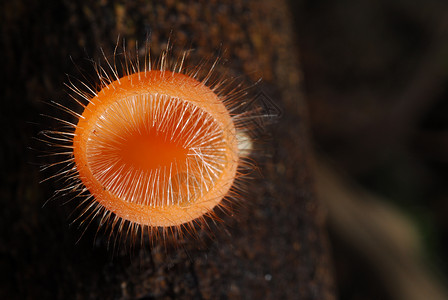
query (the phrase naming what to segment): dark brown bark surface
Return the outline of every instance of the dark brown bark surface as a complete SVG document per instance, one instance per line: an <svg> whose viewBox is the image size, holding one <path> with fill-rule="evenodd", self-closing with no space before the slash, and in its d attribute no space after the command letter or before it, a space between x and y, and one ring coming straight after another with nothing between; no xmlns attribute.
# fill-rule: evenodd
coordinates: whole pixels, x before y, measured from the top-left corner
<svg viewBox="0 0 448 300"><path fill-rule="evenodd" d="M331 267L323 226L323 217L316 202L309 165L309 143L307 134L306 111L300 87L301 77L291 36L288 9L282 1L214 2L183 3L174 1L158 4L147 1L136 1L131 4L107 1L62 1L54 4L38 1L2 3L0 51L2 55L1 120L2 128L0 206L0 263L1 269L0 298L5 299L90 299L327 299L333 299ZM35 165L36 153L25 149L32 144L31 139L42 128L38 114L50 109L42 102L55 99L63 103L69 99L62 83L67 81L65 73L78 75L77 69L90 64L82 59L89 56L95 59L101 57L100 46L108 53L112 53L119 35L130 45L143 41L151 32L151 45L153 53L160 53L170 36L174 43L195 49L192 59L213 56L217 49L224 50L222 55L230 74L254 81L264 79L255 89L280 107L284 114L269 129L271 137L258 146L266 155L258 155L262 176L248 184L248 193L242 209L212 233L216 236L199 249L194 239L187 239L179 248L166 250L158 243L150 250L136 250L131 254L119 251L113 255L107 248L107 237L100 234L95 238L96 229L90 228L78 243L81 233L76 226L68 226L74 217L68 218L76 203L52 202L41 208L58 183L37 184L42 177Z"/></svg>

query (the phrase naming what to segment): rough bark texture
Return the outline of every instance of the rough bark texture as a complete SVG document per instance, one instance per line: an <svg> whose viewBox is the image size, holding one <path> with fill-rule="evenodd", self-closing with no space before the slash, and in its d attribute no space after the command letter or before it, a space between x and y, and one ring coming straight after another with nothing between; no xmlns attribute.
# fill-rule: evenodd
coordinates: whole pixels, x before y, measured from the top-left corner
<svg viewBox="0 0 448 300"><path fill-rule="evenodd" d="M304 101L300 88L301 77L296 59L287 6L281 1L234 1L185 3L174 1L158 4L147 1L136 1L130 4L105 0L92 3L88 1L63 1L52 4L40 1L17 1L2 4L0 51L3 59L1 98L2 141L0 201L0 262L2 273L0 295L2 299L60 298L65 299L173 299L333 299L331 264L323 226L323 217L316 202L308 162L310 156ZM99 235L92 246L96 230L89 229L77 244L80 232L75 226L69 227L68 217L75 204L63 205L53 202L42 208L45 201L55 187L52 182L40 186L38 168L28 162L36 160L36 153L26 151L30 138L42 127L34 124L38 113L49 109L41 102L53 99L69 99L61 84L67 80L64 74L79 74L76 70L86 56L101 57L99 47L103 47L106 53L112 53L118 36L124 37L129 46L144 40L150 30L152 52L159 53L170 36L174 43L194 48L193 61L198 57L209 57L218 49L225 50L222 55L227 60L226 67L231 73L254 81L261 77L263 81L256 88L272 99L285 113L271 129L272 137L262 144L263 151L269 154L259 161L263 176L250 184L246 208L235 213L236 220L229 219L223 229L215 230L213 239L198 249L195 239L185 240L181 248L168 250L156 244L151 250L112 254L106 249L107 237Z"/></svg>

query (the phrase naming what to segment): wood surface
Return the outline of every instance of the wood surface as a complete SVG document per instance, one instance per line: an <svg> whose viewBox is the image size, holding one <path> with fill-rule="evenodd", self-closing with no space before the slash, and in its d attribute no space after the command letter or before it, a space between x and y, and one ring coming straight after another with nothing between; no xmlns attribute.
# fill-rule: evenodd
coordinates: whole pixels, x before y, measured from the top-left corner
<svg viewBox="0 0 448 300"><path fill-rule="evenodd" d="M0 298L6 299L334 299L334 292L331 261L324 226L325 219L316 200L310 168L311 151L308 130L306 106L301 89L302 76L291 29L291 12L283 1L204 1L192 2L170 1L133 1L129 3L118 1L67 1L53 2L31 0L1 3L0 31L0 50L3 70L0 82L2 131L0 201L0 266L3 274L0 283ZM92 76L87 58L101 59L100 47L112 54L119 35L129 45L144 41L149 33L153 53L160 53L170 38L175 44L194 49L191 59L193 63L220 51L224 67L231 75L249 82L263 81L254 87L255 93L279 107L282 113L266 130L255 154L260 174L247 185L248 192L240 208L213 229L214 238L199 242L194 239L185 239L178 248L167 249L159 244L131 251L107 250L107 235L97 234L93 224L78 242L81 233L76 222L70 225L75 216L69 216L76 206L74 202L52 201L42 206L61 183L53 182L39 183L44 177L38 170L40 161L35 151L29 150L38 131L44 129L39 113L58 113L44 103L53 100L68 104L69 97L63 83L68 81L65 74Z"/></svg>

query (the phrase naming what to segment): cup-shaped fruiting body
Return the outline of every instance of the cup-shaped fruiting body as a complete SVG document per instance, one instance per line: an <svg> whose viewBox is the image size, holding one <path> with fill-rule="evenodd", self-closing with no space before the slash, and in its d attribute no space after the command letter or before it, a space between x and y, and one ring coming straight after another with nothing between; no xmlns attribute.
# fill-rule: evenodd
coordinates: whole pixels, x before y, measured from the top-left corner
<svg viewBox="0 0 448 300"><path fill-rule="evenodd" d="M119 78L103 87L89 102L79 120L74 133L73 144L74 159L79 178L100 206L120 218L141 226L161 227L178 226L202 217L213 210L228 193L236 176L239 159L235 125L230 113L217 94L202 82L183 74L164 70L151 70L139 72Z"/></svg>
<svg viewBox="0 0 448 300"><path fill-rule="evenodd" d="M100 227L110 232L110 237L128 239L132 244L138 239L142 240L147 233L151 237L176 238L186 234L196 236L196 229L210 220L222 220L218 209L226 214L232 214L244 189L242 178L252 170L254 165L249 156L252 149L252 135L255 122L260 116L258 108L248 108L247 89L242 88L243 84L216 71L218 59L208 68L205 63L186 68L188 50L177 60L170 60L167 50L162 53L157 63L153 64L148 51L143 61L129 58L131 53L124 51L124 57L114 53L113 60L109 60L105 54L106 69L99 64L94 64L100 85L94 82L70 82L67 86L72 92L73 103L77 108L55 102L51 104L70 115L70 119L60 115L51 117L63 125L57 130L42 130L39 139L53 148L48 155L53 160L42 168L53 170L47 180L61 178L61 188L55 192L55 196L71 195L81 214L75 219L85 228L96 218ZM116 61L121 65L124 74L120 77Z"/></svg>

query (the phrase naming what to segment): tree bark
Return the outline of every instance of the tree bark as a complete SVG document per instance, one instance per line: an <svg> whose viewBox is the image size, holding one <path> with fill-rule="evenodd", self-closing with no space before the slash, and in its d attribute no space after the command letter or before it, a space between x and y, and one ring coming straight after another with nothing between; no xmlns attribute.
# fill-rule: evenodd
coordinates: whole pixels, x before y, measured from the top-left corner
<svg viewBox="0 0 448 300"><path fill-rule="evenodd" d="M1 48L4 69L1 82L3 126L0 211L1 233L0 259L3 276L0 285L1 299L59 298L64 299L179 299L334 299L330 256L324 226L324 217L316 200L309 164L311 154L305 103L301 89L301 75L296 57L297 50L292 40L291 16L285 3L277 0L253 1L202 1L185 3L178 1L138 1L127 3L107 1L63 1L52 4L40 1L19 1L2 4L1 31ZM261 97L283 112L275 124L269 127L270 136L257 146L263 154L257 159L262 176L250 182L244 208L224 220L205 247L198 247L195 239L187 239L176 249L167 250L157 243L148 250L136 250L131 254L120 251L113 254L107 248L107 237L89 228L78 243L80 233L76 225L70 227L67 218L76 203L61 205L53 201L41 208L57 183L37 184L41 177L36 166L27 162L36 160L36 153L24 150L41 125L34 125L38 113L50 110L42 101L69 98L62 84L68 80L64 74L78 75L77 69L89 64L82 59L89 56L95 60L101 56L100 46L107 53L112 53L119 35L129 46L144 40L148 32L153 53L160 53L169 39L176 45L193 48L192 61L212 57L217 50L223 50L221 55L230 74L255 82L262 77L261 83L255 86L255 97Z"/></svg>

